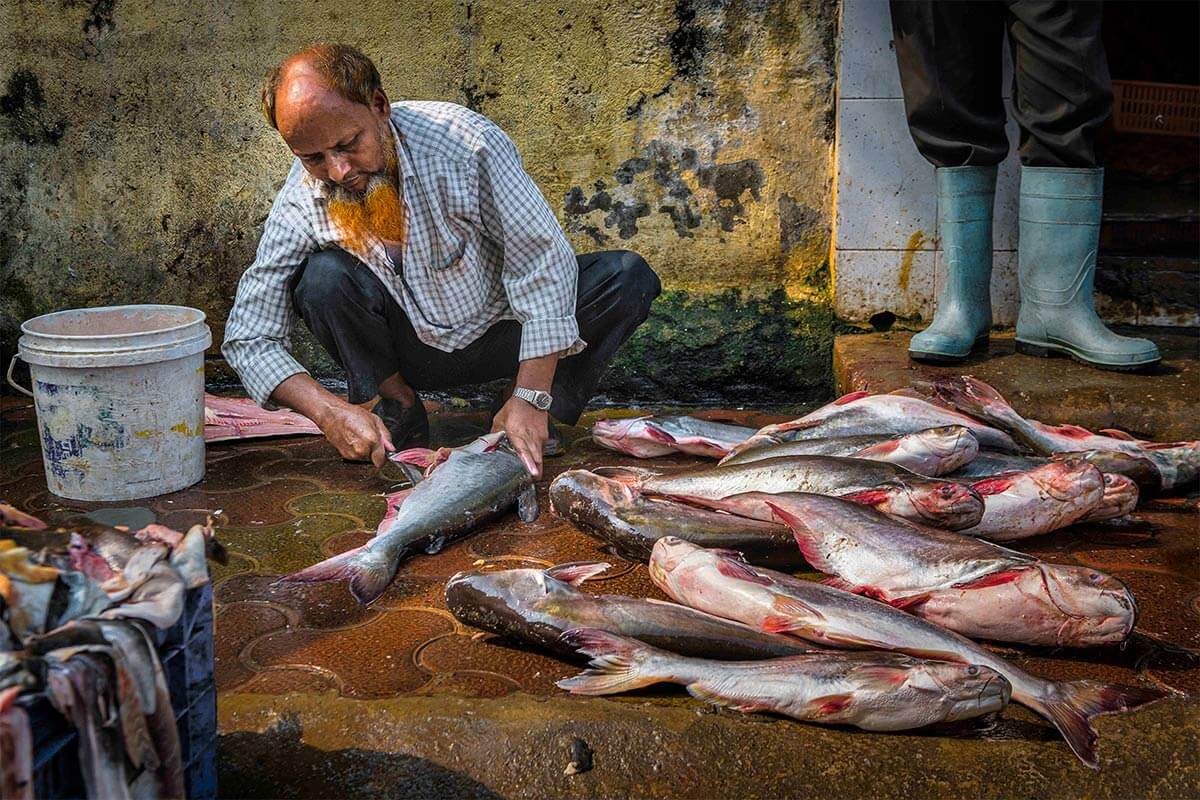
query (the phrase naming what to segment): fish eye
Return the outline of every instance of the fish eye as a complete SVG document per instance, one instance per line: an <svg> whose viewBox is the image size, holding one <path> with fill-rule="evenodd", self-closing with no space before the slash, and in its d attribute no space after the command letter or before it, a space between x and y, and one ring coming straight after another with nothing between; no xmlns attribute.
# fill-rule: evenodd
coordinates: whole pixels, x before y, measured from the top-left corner
<svg viewBox="0 0 1200 800"><path fill-rule="evenodd" d="M980 671L979 667L976 665L970 665L967 669L968 676L974 677L978 675Z"/></svg>
<svg viewBox="0 0 1200 800"><path fill-rule="evenodd" d="M1090 583L1094 584L1098 584L1102 583L1104 579L1103 575L1099 573L1094 572L1089 575L1088 579Z"/></svg>

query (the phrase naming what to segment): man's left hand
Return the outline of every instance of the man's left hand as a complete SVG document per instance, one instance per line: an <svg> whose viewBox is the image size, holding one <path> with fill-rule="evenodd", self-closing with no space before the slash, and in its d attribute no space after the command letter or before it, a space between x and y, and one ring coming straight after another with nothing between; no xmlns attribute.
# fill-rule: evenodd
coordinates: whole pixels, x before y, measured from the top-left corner
<svg viewBox="0 0 1200 800"><path fill-rule="evenodd" d="M494 418L491 432L505 431L514 448L533 478L541 478L543 455L543 448L548 438L548 413L537 409L527 402L511 396Z"/></svg>

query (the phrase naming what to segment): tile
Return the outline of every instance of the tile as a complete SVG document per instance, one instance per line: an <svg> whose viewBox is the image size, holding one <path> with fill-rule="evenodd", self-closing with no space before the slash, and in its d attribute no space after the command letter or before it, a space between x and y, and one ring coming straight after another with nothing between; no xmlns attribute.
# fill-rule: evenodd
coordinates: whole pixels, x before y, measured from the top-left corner
<svg viewBox="0 0 1200 800"><path fill-rule="evenodd" d="M837 250L933 250L936 236L936 190L933 167L918 152L910 137L901 100L878 99L874 100L843 100L838 109L836 244Z"/></svg>
<svg viewBox="0 0 1200 800"><path fill-rule="evenodd" d="M838 88L840 99L898 98L902 95L892 39L891 18L887 0L843 0L841 7L841 23Z"/></svg>
<svg viewBox="0 0 1200 800"><path fill-rule="evenodd" d="M993 266L990 295L994 325L1009 327L1015 325L1019 304L1019 285L1017 271L1017 253L1012 251L998 251L993 253ZM946 279L943 251L939 250L936 254L935 263L935 286L933 295L935 301L932 307L936 312L936 299L940 295Z"/></svg>
<svg viewBox="0 0 1200 800"><path fill-rule="evenodd" d="M839 317L853 321L866 321L874 314L887 311L899 317L929 319L934 305L934 288L935 254L929 251L855 250L838 252L834 270L834 295L835 311Z"/></svg>

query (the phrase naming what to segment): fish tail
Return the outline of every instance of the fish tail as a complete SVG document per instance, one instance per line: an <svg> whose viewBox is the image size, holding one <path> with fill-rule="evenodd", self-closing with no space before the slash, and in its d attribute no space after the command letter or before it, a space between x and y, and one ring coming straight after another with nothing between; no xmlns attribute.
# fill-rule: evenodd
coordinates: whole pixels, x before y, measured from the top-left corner
<svg viewBox="0 0 1200 800"><path fill-rule="evenodd" d="M1135 687L1081 680L1055 684L1049 697L1041 697L1034 706L1054 723L1071 749L1084 764L1093 769L1099 769L1099 760L1096 750L1097 734L1089 721L1097 716L1131 710L1166 697L1167 693L1158 689Z"/></svg>
<svg viewBox="0 0 1200 800"><path fill-rule="evenodd" d="M653 648L635 640L596 629L583 628L566 631L560 639L591 659L590 668L575 676L558 681L557 686L574 694L591 695L602 695L623 692L660 682L664 677L648 668L650 660L659 652Z"/></svg>
<svg viewBox="0 0 1200 800"><path fill-rule="evenodd" d="M395 566L389 558L373 552L366 545L350 550L280 579L279 582L313 583L347 579L350 584L350 591L361 604L366 605L378 598L392 581L395 573Z"/></svg>

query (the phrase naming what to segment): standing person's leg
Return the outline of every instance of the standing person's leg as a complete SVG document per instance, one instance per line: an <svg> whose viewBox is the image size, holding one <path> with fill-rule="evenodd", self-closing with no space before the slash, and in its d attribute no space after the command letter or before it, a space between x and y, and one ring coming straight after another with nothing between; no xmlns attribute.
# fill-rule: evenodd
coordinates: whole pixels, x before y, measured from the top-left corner
<svg viewBox="0 0 1200 800"><path fill-rule="evenodd" d="M1137 369L1160 361L1159 349L1149 340L1118 336L1107 329L1094 310L1093 291L1102 209L1103 169L1097 165L1095 134L1112 111L1111 84L1101 36L1101 4L1055 0L1009 0L1009 35L1014 61L1014 115L1021 128L1020 154L1022 159L1018 258L1021 300L1015 343L1020 352L1042 356L1061 353L1093 366L1111 369Z"/></svg>
<svg viewBox="0 0 1200 800"><path fill-rule="evenodd" d="M1002 90L1003 5L995 2L950 2L946 0L891 0L894 41L910 133L921 154L937 168L938 226L946 276L932 324L910 340L909 355L916 360L957 361L965 358L976 344L986 341L991 325L990 281L992 266L992 213L997 167L1008 151Z"/></svg>

